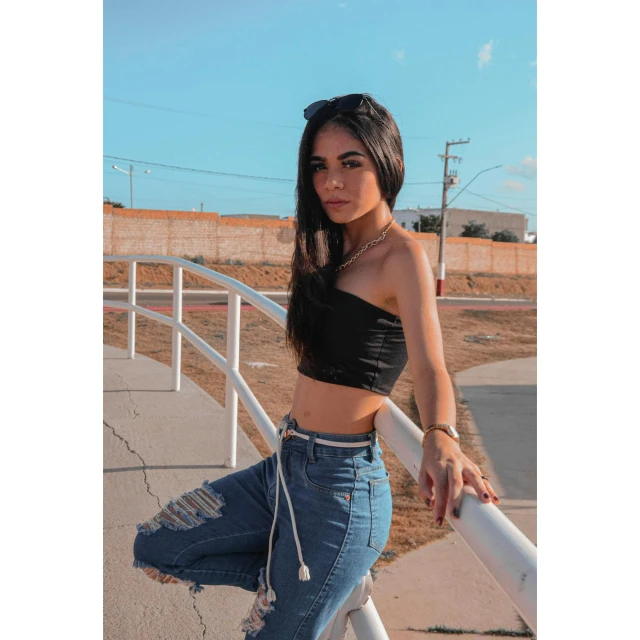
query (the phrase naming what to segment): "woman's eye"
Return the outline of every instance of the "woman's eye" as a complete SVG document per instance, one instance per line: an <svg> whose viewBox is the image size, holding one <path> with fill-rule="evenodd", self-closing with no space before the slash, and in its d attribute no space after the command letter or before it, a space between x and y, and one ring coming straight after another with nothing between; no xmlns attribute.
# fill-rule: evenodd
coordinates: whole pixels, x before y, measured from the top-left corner
<svg viewBox="0 0 640 640"><path fill-rule="evenodd" d="M344 166L348 166L351 168L359 167L362 165L361 164L355 161L348 161L344 163ZM310 165L311 171L313 173L314 173L320 168L324 168L324 165L322 164L317 163L317 164Z"/></svg>

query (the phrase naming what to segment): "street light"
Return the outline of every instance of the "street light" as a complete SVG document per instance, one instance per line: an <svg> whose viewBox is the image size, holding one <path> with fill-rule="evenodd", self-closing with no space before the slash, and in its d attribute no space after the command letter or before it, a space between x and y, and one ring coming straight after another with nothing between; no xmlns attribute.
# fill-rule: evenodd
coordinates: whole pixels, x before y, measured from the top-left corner
<svg viewBox="0 0 640 640"><path fill-rule="evenodd" d="M115 165L111 165L113 169L129 175L130 179L130 206L133 210L133 172L134 168L133 165L130 165L130 170L128 171L122 169ZM144 173L148 174L152 171L148 170L145 170Z"/></svg>
<svg viewBox="0 0 640 640"><path fill-rule="evenodd" d="M499 165L482 170L470 181L465 186L447 205L447 194L449 186L455 186L456 183L452 182L450 185L446 180L452 176L445 176L445 180L443 192L443 202L441 214L441 227L439 253L439 259L436 289L436 296L440 297L444 295L445 273L446 226L446 210L474 181L480 174L500 168L504 165Z"/></svg>

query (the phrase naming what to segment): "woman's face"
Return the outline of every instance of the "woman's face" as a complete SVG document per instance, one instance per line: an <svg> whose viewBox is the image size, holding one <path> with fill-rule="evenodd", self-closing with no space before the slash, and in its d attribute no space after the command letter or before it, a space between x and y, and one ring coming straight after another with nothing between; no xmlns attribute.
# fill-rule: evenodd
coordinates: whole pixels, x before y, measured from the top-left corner
<svg viewBox="0 0 640 640"><path fill-rule="evenodd" d="M310 159L310 169L315 189L329 218L334 222L343 224L356 219L380 206L383 201L375 165L365 146L344 129L337 127L325 127L318 132L315 138L312 155ZM332 200L343 200L346 204L332 206L328 203Z"/></svg>

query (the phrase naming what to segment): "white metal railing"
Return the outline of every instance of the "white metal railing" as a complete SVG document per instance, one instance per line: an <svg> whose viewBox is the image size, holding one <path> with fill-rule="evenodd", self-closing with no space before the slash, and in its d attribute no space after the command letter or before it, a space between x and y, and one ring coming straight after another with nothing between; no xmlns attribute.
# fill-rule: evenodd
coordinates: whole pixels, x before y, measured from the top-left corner
<svg viewBox="0 0 640 640"><path fill-rule="evenodd" d="M225 467L236 468L237 418L238 397L271 450L275 451L277 440L276 428L239 372L239 354L241 298L250 303L282 327L286 328L286 311L282 306L239 281L184 259L157 255L128 255L124 256L103 256L105 262L129 262L128 303L104 300L104 306L128 311L128 358L135 358L135 313L172 327L172 390L180 390L181 337L185 338L226 375L224 431L226 435L226 450ZM536 633L537 549L494 504L482 504L473 491L465 486L460 517L450 524L502 589L530 628ZM182 323L182 270L189 271L228 290L227 359ZM422 431L387 397L374 419L375 428L408 471L417 481L422 458ZM173 313L172 318L136 305L136 266L138 262L173 265ZM369 600L363 608L351 614L350 619L357 637L369 640L389 640L373 602Z"/></svg>

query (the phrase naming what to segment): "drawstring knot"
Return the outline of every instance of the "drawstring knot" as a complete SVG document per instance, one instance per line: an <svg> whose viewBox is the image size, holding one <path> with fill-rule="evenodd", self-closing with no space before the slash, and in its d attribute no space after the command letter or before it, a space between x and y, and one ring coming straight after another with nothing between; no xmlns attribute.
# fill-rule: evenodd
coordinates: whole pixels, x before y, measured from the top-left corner
<svg viewBox="0 0 640 640"><path fill-rule="evenodd" d="M307 565L303 563L300 568L299 571L299 580L302 581L306 581L310 580L310 574L309 569Z"/></svg>

